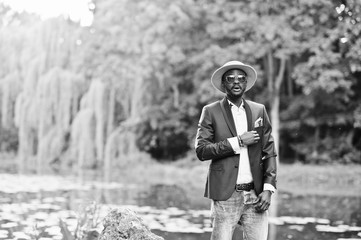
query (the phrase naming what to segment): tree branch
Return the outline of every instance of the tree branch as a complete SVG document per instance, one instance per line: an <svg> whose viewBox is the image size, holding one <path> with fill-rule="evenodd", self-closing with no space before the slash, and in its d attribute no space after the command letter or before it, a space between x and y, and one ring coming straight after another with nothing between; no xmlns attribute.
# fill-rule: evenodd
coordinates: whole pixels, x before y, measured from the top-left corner
<svg viewBox="0 0 361 240"><path fill-rule="evenodd" d="M284 74L286 66L287 59L285 58L287 57L281 57L280 62L280 66L278 74L276 79L274 89L275 87L275 91L279 92L281 84L282 84L284 78Z"/></svg>

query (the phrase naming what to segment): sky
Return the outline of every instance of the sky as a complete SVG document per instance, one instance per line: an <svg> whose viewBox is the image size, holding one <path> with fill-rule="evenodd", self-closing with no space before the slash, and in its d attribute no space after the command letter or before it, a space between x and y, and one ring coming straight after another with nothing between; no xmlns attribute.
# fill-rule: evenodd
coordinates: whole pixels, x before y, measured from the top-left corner
<svg viewBox="0 0 361 240"><path fill-rule="evenodd" d="M94 8L94 4L90 3L89 4L90 0L0 0L2 2L9 6L13 9L20 12L25 11L38 14L40 15L42 19L47 19L52 17L56 17L62 15L69 16L71 20L80 21L81 26L87 26L91 25L93 17L92 13L89 10L89 8Z"/></svg>

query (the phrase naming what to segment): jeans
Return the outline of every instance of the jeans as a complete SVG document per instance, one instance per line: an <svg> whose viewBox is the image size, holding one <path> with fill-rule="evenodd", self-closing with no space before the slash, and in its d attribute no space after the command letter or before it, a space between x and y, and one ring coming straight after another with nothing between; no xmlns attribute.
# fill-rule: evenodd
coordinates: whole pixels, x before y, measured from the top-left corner
<svg viewBox="0 0 361 240"><path fill-rule="evenodd" d="M213 221L213 231L211 236L211 240L232 240L233 233L238 223L240 224L243 229L243 238L246 240L267 240L268 230L268 211L262 212L257 212L255 209L255 205L257 197L253 189L249 192L243 192L245 191L237 192L235 191L229 199L225 201L217 201L213 200L211 209Z"/></svg>

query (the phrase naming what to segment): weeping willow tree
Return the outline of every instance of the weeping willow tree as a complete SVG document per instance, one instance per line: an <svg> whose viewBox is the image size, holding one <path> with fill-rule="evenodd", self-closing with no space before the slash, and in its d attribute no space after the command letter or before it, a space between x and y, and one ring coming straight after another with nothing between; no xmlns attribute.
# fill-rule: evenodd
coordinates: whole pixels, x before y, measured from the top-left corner
<svg viewBox="0 0 361 240"><path fill-rule="evenodd" d="M24 90L18 97L16 103L16 123L19 129L19 148L18 152L21 165L26 161L26 157L31 156L36 154L36 169L38 173L42 173L47 167L51 163L59 159L67 143L67 136L70 131L70 126L71 122L74 117L72 109L78 109L78 100L81 93L80 89L82 85L81 79L72 73L58 68L54 68L45 75L40 78L34 88L24 88ZM33 86L34 82L30 83L26 81L32 81L32 78L27 78L24 85L29 84Z"/></svg>
<svg viewBox="0 0 361 240"><path fill-rule="evenodd" d="M3 66L0 73L2 128L17 126L18 132L18 167L20 172L35 170L39 173L44 172L51 165L58 162L68 148L71 124L76 114L79 110L79 101L86 88L85 82L79 73L78 64L79 60L74 56L80 53L81 48L80 31L78 26L61 18L49 20L42 22L35 18L28 21L0 28L1 42L1 59L5 59Z"/></svg>
<svg viewBox="0 0 361 240"><path fill-rule="evenodd" d="M142 42L142 32L144 33L145 28L143 19L135 19L144 16L140 10L141 6L140 2L124 1L102 1L96 3L97 8L95 12L94 23L89 38L88 54L85 58L89 76L93 79L85 100L86 109L90 109L95 120L95 132L94 141L96 162L103 164L104 176L106 180L111 179L111 169L124 166L126 162L131 163L132 156L139 154L139 150L136 146L135 127L144 113L144 109L150 105L149 97L152 93L149 87L152 83L149 79L151 75L151 69ZM81 134L72 134L73 137ZM103 26L113 26L108 28Z"/></svg>
<svg viewBox="0 0 361 240"><path fill-rule="evenodd" d="M34 86L32 82L37 79L37 71L34 71L34 63L38 60L29 58L25 50L30 41L26 41L27 37L27 33L29 30L29 26L19 25L7 25L9 26L0 28L0 37L1 41L0 48L0 58L3 60L0 74L1 92L2 96L1 113L2 113L1 117L2 129L10 129L24 124L27 117L27 111L31 110L31 106L25 100L27 93L24 88L28 89L27 91L33 94L29 85L24 85L24 81L25 77L28 77L30 86ZM18 128L18 138L25 140L20 142L19 141L18 152L18 167L20 172L24 172L26 168L25 161L29 161L34 155L35 142L32 124L29 124L29 127L25 128L24 127ZM31 50L37 50L35 47Z"/></svg>
<svg viewBox="0 0 361 240"><path fill-rule="evenodd" d="M131 159L137 159L140 153L136 143L137 138L136 134L137 124L148 118L155 103L169 97L164 95L172 95L174 100L171 104L178 108L180 104L179 83L182 79L172 74L173 67L179 65L185 58L181 48L177 48L178 43L174 43L175 36L181 36L175 25L186 23L189 18L181 9L182 1L167 3L160 1L152 1L146 0L132 1L126 0L122 1L107 0L103 1L95 1L96 9L94 17L94 24L89 38L91 42L88 48L86 59L89 77L93 79L98 79L110 86L108 102L108 116L103 120L108 122L106 133L104 152L104 175L107 180L112 179L109 175L114 166L122 167L125 163L129 166L137 162Z"/></svg>
<svg viewBox="0 0 361 240"><path fill-rule="evenodd" d="M35 103L38 109L37 123L38 137L37 160L38 172L42 173L42 167L48 163L55 161L60 158L66 148L65 144L67 144L67 136L70 132L71 121L74 118L72 109L78 109L78 102L77 102L81 95L82 80L71 72L65 71L58 68L54 68L41 78L40 78L37 89Z"/></svg>
<svg viewBox="0 0 361 240"><path fill-rule="evenodd" d="M104 146L108 131L108 113L110 112L109 107L109 86L99 80L93 80L86 94L84 94L81 100L81 105L80 110L77 114L72 125L71 136L71 149L72 158L76 160L79 177L83 175L83 168L88 167L94 167L99 166L103 162Z"/></svg>
<svg viewBox="0 0 361 240"><path fill-rule="evenodd" d="M9 128L13 127L14 123L13 118L14 120L15 106L15 100L21 89L21 85L20 78L18 72L16 72L8 75L1 81L0 86L2 95L1 102L1 106L2 126L5 128Z"/></svg>
<svg viewBox="0 0 361 240"><path fill-rule="evenodd" d="M172 32L177 21L188 18L180 9L181 3L167 4L161 1L120 1L106 0L96 4L94 25L88 29L76 30L70 23L58 20L50 20L27 28L23 27L21 52L15 57L20 64L19 74L20 90L8 102L16 102L15 122L19 133L19 168L25 170L27 166L35 164L38 173L44 172L50 164L60 162L66 166L73 165L80 176L84 168L104 167L106 177L114 165L121 165L131 159L133 154L140 154L136 144L136 126L149 112L156 99L160 102L168 90L174 99L172 105L179 107L180 98L179 89L180 77L172 78L172 67L166 66L167 61L174 67L185 59L180 47L170 46L172 39L158 37ZM168 22L168 16L175 16L175 21Z"/></svg>
<svg viewBox="0 0 361 240"><path fill-rule="evenodd" d="M82 97L80 110L76 115L72 124L71 135L71 158L76 161L78 175L82 180L85 168L103 168L105 180L109 180L110 171L114 166L118 166L115 161L121 158L123 163L133 154L137 154L139 151L136 146L134 128L139 120L139 115L133 111L141 109L139 105L139 94L127 88L121 89L112 88L107 82L97 79L92 80L88 90ZM120 97L120 102L117 97L118 93ZM136 86L140 83L135 83Z"/></svg>
<svg viewBox="0 0 361 240"><path fill-rule="evenodd" d="M120 121L121 116L135 116L131 109L135 109L139 104L139 96L133 92L131 86L139 87L139 81L133 81L137 84L122 88L119 84L113 84L105 74L98 78L91 77L87 82L81 76L86 74L86 70L82 69L81 43L80 37L70 24L59 20L51 20L36 24L28 29L24 26L12 27L12 30L23 32L17 38L4 34L8 46L13 42L19 46L10 55L12 59L4 68L9 74L4 73L5 77L1 81L2 127L14 125L18 128L19 145L18 150L18 165L20 173L28 171L34 166L37 173L46 172L51 165L58 164L76 166L75 170L81 175L83 168L99 166L104 162L105 150L109 135L114 136L115 129ZM135 141L131 140L134 149ZM79 58L74 56L80 53ZM123 98L127 93L129 97ZM11 33L10 28L7 32Z"/></svg>

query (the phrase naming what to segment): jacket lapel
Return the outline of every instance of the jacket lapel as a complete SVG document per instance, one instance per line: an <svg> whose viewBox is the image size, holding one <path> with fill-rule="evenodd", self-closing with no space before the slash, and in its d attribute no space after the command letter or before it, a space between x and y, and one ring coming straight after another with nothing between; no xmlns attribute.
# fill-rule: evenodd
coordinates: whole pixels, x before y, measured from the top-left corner
<svg viewBox="0 0 361 240"><path fill-rule="evenodd" d="M231 110L228 103L227 98L224 98L220 103L221 109L227 124L233 136L237 136L237 134L234 121Z"/></svg>
<svg viewBox="0 0 361 240"><path fill-rule="evenodd" d="M249 160L251 168L252 175L253 175L255 174L258 163L255 159L256 159L257 151L258 153L259 149L257 146L257 144L253 144L253 145L248 146L248 152ZM248 131L252 131L252 120L253 122L252 116L252 112L250 107L248 103L243 99L245 109L247 118L248 130Z"/></svg>
<svg viewBox="0 0 361 240"><path fill-rule="evenodd" d="M252 112L248 104L244 98L243 101L246 113L247 121L247 131L251 131L252 129Z"/></svg>

